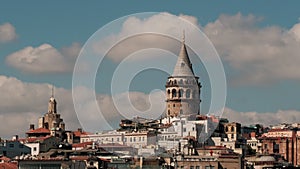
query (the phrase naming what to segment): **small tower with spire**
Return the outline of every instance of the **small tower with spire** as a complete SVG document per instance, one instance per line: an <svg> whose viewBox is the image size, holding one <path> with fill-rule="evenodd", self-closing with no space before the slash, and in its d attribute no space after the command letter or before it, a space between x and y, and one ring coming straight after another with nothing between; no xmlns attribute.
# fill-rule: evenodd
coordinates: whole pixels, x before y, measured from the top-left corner
<svg viewBox="0 0 300 169"><path fill-rule="evenodd" d="M54 97L54 86L52 86L50 100L49 98L48 105L48 109L47 113L43 114L45 115L39 119L39 128L44 128L50 130L52 135L56 135L52 133L57 133L58 130L60 133L65 130L65 125L59 113L57 113L57 103Z"/></svg>
<svg viewBox="0 0 300 169"><path fill-rule="evenodd" d="M56 108L57 104L55 99L54 96L54 86L52 86L52 91L51 96L48 103L48 113L57 113L57 109Z"/></svg>
<svg viewBox="0 0 300 169"><path fill-rule="evenodd" d="M199 77L195 76L193 71L192 64L189 58L187 50L185 43L185 34L183 30L183 36L181 45L181 49L179 53L178 59L176 64L172 75L168 77L166 84L166 102L167 106L166 111L166 117L174 117L187 116L191 119L195 118L197 114L200 114L200 90L201 86L199 81Z"/></svg>

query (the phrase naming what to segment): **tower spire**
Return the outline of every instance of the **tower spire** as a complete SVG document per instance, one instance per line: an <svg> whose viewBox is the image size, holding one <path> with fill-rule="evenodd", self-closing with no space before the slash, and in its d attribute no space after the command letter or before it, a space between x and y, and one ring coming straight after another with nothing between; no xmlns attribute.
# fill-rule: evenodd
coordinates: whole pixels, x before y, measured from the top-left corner
<svg viewBox="0 0 300 169"><path fill-rule="evenodd" d="M52 85L51 97L54 97L54 85Z"/></svg>
<svg viewBox="0 0 300 169"><path fill-rule="evenodd" d="M183 29L182 42L183 43L185 43L185 30Z"/></svg>
<svg viewBox="0 0 300 169"><path fill-rule="evenodd" d="M175 76L194 76L194 75L191 62L188 55L187 49L185 43L185 30L183 30L182 40L181 47L178 57L177 63L176 64L172 75Z"/></svg>
<svg viewBox="0 0 300 169"><path fill-rule="evenodd" d="M54 85L52 85L51 94L50 101L49 99L48 106L48 113L56 113L56 104L57 104L55 99L54 96Z"/></svg>

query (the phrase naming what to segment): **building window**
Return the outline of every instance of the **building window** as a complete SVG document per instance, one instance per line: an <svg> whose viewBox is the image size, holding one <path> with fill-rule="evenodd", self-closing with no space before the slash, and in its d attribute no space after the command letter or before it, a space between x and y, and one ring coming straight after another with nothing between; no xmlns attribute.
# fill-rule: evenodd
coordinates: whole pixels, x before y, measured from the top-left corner
<svg viewBox="0 0 300 169"><path fill-rule="evenodd" d="M180 88L178 94L180 98L183 96L183 90L181 89Z"/></svg>
<svg viewBox="0 0 300 169"><path fill-rule="evenodd" d="M231 130L231 132L234 132L234 127L232 125Z"/></svg>
<svg viewBox="0 0 300 169"><path fill-rule="evenodd" d="M190 98L190 89L187 89L186 92L186 98Z"/></svg>
<svg viewBox="0 0 300 169"><path fill-rule="evenodd" d="M24 145L23 144L19 144L19 148L24 148Z"/></svg>
<svg viewBox="0 0 300 169"><path fill-rule="evenodd" d="M194 169L194 166L190 166L190 169Z"/></svg>
<svg viewBox="0 0 300 169"><path fill-rule="evenodd" d="M274 141L273 144L273 152L275 153L279 153L279 144L276 144Z"/></svg>
<svg viewBox="0 0 300 169"><path fill-rule="evenodd" d="M174 107L177 105L173 104L173 108Z"/></svg>
<svg viewBox="0 0 300 169"><path fill-rule="evenodd" d="M177 95L177 93L175 89L173 89L172 92L172 98L176 97Z"/></svg>
<svg viewBox="0 0 300 169"><path fill-rule="evenodd" d="M234 134L231 134L231 139L234 139Z"/></svg>
<svg viewBox="0 0 300 169"><path fill-rule="evenodd" d="M214 169L216 167L209 165L211 166L205 166L205 169Z"/></svg>
<svg viewBox="0 0 300 169"><path fill-rule="evenodd" d="M37 151L37 148L35 147L34 146L33 151Z"/></svg>
<svg viewBox="0 0 300 169"><path fill-rule="evenodd" d="M183 110L181 108L180 110L180 114L183 114Z"/></svg>

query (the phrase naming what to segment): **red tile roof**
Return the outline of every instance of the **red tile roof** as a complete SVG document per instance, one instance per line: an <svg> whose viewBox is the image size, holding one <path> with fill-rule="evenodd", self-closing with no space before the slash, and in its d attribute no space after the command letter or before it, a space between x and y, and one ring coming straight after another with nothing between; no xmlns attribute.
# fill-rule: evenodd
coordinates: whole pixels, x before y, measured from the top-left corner
<svg viewBox="0 0 300 169"><path fill-rule="evenodd" d="M17 169L18 168L17 163L10 163L4 162L6 163L0 163L0 168L11 169Z"/></svg>
<svg viewBox="0 0 300 169"><path fill-rule="evenodd" d="M5 162L7 162L11 160L11 159L5 156L1 156L0 159L1 160Z"/></svg>
<svg viewBox="0 0 300 169"><path fill-rule="evenodd" d="M71 160L82 161L90 159L92 157L86 156L71 156L70 158ZM110 160L102 158L96 158L102 161L109 162L110 162Z"/></svg>
<svg viewBox="0 0 300 169"><path fill-rule="evenodd" d="M90 142L86 142L80 143L72 144L72 147L74 148L77 147L75 148L82 147L87 147L88 145L92 145L93 143L91 140Z"/></svg>
<svg viewBox="0 0 300 169"><path fill-rule="evenodd" d="M34 130L29 130L26 134L40 133L50 134L50 130L48 129L43 128L39 128Z"/></svg>
<svg viewBox="0 0 300 169"><path fill-rule="evenodd" d="M73 131L74 136L76 137L80 137L82 135L86 135L93 134L88 132L82 131L83 132L79 131Z"/></svg>
<svg viewBox="0 0 300 169"><path fill-rule="evenodd" d="M24 143L35 143L33 142L43 141L51 137L54 137L52 136L48 136L44 137L34 137L22 139L20 139L18 140Z"/></svg>

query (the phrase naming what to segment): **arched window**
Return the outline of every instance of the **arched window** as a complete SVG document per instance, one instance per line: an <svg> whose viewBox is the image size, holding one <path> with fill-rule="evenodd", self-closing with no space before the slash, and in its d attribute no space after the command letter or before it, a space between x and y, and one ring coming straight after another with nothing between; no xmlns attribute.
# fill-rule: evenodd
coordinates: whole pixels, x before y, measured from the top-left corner
<svg viewBox="0 0 300 169"><path fill-rule="evenodd" d="M167 92L169 98L170 96L170 90L168 88Z"/></svg>
<svg viewBox="0 0 300 169"><path fill-rule="evenodd" d="M187 89L186 92L186 98L190 98L190 89Z"/></svg>
<svg viewBox="0 0 300 169"><path fill-rule="evenodd" d="M176 85L177 84L177 80L174 80L174 84Z"/></svg>
<svg viewBox="0 0 300 169"><path fill-rule="evenodd" d="M175 89L173 89L172 92L172 98L177 97L177 93Z"/></svg>
<svg viewBox="0 0 300 169"><path fill-rule="evenodd" d="M170 110L168 110L168 115L170 115Z"/></svg>
<svg viewBox="0 0 300 169"><path fill-rule="evenodd" d="M234 127L232 125L231 130L231 132L234 132Z"/></svg>
<svg viewBox="0 0 300 169"><path fill-rule="evenodd" d="M183 80L181 79L180 78L179 84L183 84Z"/></svg>
<svg viewBox="0 0 300 169"><path fill-rule="evenodd" d="M183 95L183 89L179 89L178 94L179 97L181 98Z"/></svg>

